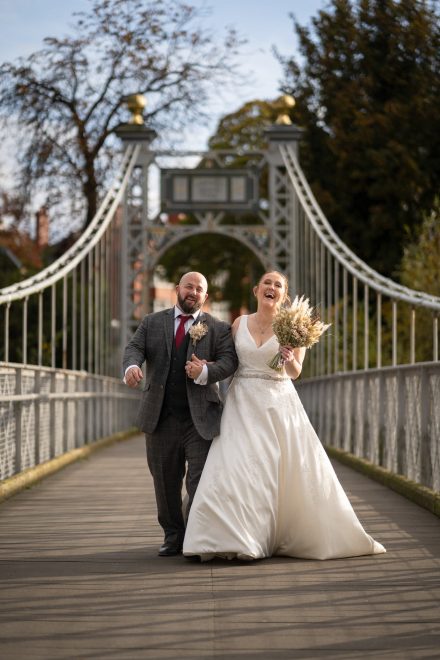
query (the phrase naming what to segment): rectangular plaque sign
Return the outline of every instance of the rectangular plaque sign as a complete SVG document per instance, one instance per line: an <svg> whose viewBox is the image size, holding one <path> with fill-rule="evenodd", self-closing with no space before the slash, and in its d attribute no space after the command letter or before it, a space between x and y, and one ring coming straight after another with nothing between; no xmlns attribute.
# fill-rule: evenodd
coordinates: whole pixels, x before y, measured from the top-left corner
<svg viewBox="0 0 440 660"><path fill-rule="evenodd" d="M253 170L216 169L162 169L161 174L161 192L162 210L175 212L192 211L211 211L220 210L237 212L255 210L258 205L258 176Z"/></svg>

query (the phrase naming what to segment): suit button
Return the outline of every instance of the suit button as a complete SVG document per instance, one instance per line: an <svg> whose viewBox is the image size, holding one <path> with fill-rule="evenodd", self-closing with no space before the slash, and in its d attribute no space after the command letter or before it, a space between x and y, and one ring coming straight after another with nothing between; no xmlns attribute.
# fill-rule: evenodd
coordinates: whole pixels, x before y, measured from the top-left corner
<svg viewBox="0 0 440 660"><path fill-rule="evenodd" d="M160 389L164 389L164 386L162 385L160 385Z"/></svg>

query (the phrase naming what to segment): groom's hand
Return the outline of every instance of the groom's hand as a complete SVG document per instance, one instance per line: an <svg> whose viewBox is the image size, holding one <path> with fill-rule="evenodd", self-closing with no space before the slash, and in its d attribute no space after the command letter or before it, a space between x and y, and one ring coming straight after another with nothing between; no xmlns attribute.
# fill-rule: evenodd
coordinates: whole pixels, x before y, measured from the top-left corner
<svg viewBox="0 0 440 660"><path fill-rule="evenodd" d="M202 372L203 366L208 362L205 360L201 360L194 354L191 355L191 361L186 362L185 370L188 377L194 380L198 378Z"/></svg>
<svg viewBox="0 0 440 660"><path fill-rule="evenodd" d="M133 388L137 387L138 383L143 379L143 373L141 369L136 366L132 366L127 372L125 376L125 382L129 387Z"/></svg>

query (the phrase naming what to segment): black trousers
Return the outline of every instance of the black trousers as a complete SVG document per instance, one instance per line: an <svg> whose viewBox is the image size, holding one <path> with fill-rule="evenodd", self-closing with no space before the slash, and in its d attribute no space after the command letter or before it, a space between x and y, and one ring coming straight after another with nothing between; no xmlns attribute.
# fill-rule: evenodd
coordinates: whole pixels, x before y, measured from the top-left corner
<svg viewBox="0 0 440 660"><path fill-rule="evenodd" d="M146 444L148 465L153 478L158 514L158 521L164 531L164 541L177 546L182 546L185 530L185 524L189 511L204 465L211 443L198 434L190 417L182 421L170 414L161 416L158 426L152 434L146 434ZM188 496L188 503L184 517L182 510L182 487L186 472L186 478L185 483Z"/></svg>

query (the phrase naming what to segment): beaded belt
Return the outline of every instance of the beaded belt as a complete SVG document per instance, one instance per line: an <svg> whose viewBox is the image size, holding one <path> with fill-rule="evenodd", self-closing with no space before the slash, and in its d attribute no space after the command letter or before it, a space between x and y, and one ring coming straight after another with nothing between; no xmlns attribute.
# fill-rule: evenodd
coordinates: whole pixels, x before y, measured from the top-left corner
<svg viewBox="0 0 440 660"><path fill-rule="evenodd" d="M273 376L269 374L257 373L246 373L242 374L240 373L235 375L235 378L252 378L268 380L275 381L284 381L291 380L287 377L279 376Z"/></svg>

